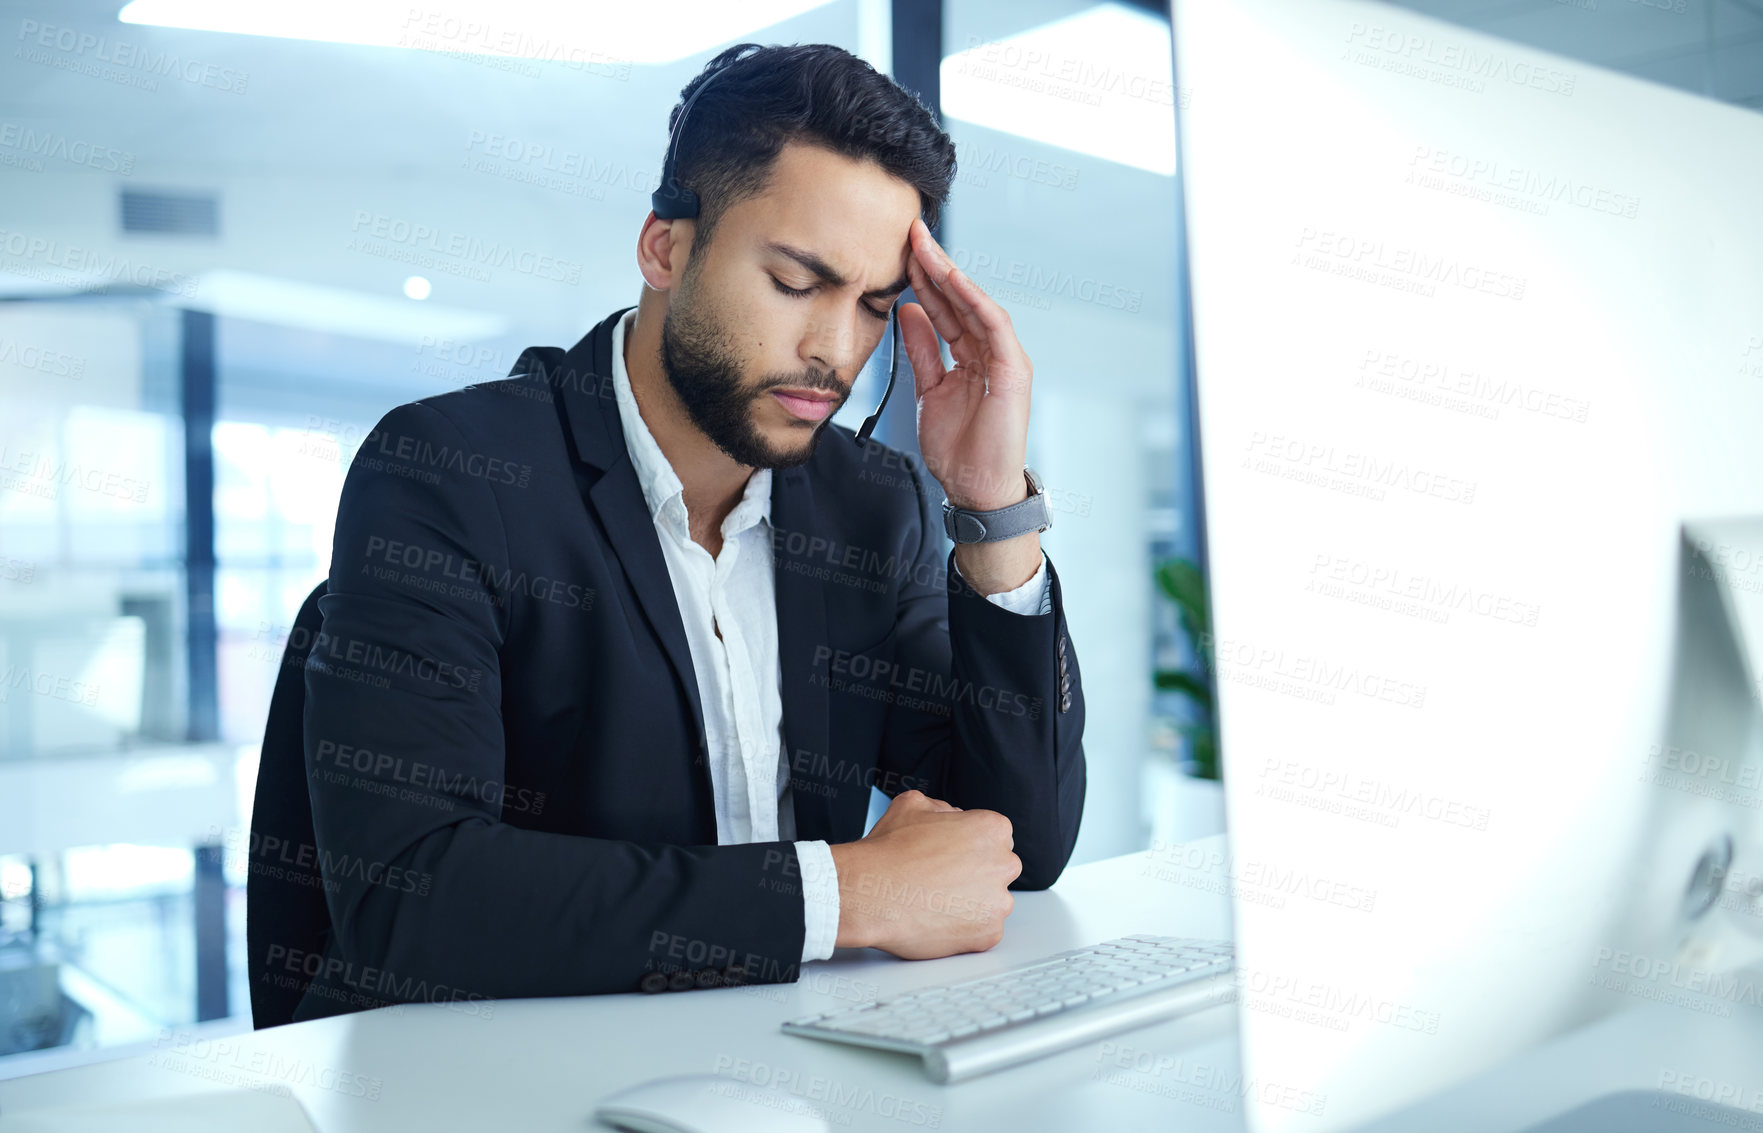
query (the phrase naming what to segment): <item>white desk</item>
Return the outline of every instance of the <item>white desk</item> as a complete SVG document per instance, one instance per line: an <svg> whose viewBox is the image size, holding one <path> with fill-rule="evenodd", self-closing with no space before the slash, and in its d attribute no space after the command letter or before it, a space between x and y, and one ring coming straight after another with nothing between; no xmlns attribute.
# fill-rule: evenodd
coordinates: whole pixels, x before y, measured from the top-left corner
<svg viewBox="0 0 1763 1133"><path fill-rule="evenodd" d="M1003 944L987 953L914 963L852 950L807 967L795 985L384 1009L224 1038L178 1056L167 1044L106 1062L0 1082L0 1133L13 1113L41 1106L159 1096L220 1088L214 1076L229 1075L238 1084L288 1082L323 1133L363 1130L585 1130L595 1102L624 1085L675 1073L718 1073L751 1081L794 1074L770 1086L820 1101L839 1130L1112 1130L1240 1131L1239 1103L1230 1091L1192 1084L1236 1076L1234 1010L1222 1007L1120 1036L1113 1043L1181 1063L1158 1071L1123 1069L1104 1057L1102 1042L948 1087L928 1082L915 1058L813 1041L780 1033L778 1022L866 996L987 973L1058 950L1134 932L1229 936L1227 897L1147 876L1150 854L1134 854L1073 868L1048 892L1018 894ZM1720 1020L1643 1002L1632 1011L1561 1039L1390 1124L1389 1129L1479 1132L1518 1130L1613 1088L1654 1088L1659 1065L1676 1062L1739 1082L1763 1046L1763 1010L1740 1010ZM1222 836L1197 844L1223 847Z"/></svg>

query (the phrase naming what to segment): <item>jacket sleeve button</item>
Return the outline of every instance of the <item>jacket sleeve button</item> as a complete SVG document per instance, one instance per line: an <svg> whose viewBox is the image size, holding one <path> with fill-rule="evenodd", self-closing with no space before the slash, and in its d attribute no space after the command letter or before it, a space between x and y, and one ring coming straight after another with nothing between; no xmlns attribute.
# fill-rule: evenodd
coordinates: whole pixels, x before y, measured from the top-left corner
<svg viewBox="0 0 1763 1133"><path fill-rule="evenodd" d="M646 993L654 993L666 990L668 983L668 976L655 970L644 974L639 984L640 990Z"/></svg>

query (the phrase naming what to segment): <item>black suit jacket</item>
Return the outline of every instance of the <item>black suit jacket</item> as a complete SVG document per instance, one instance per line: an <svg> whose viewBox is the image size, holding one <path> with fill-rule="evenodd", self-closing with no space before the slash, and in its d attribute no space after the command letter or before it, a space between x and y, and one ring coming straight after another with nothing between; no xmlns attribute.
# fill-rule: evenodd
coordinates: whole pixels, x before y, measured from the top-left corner
<svg viewBox="0 0 1763 1133"><path fill-rule="evenodd" d="M803 897L789 841L718 846L701 708L686 638L655 528L624 444L611 378L612 327L628 307L598 323L572 350L529 348L507 379L401 405L384 416L356 454L341 494L323 624L305 668L304 742L315 832L332 929L322 955L271 956L270 963L314 978L295 1016L303 1019L392 1002L480 1000L795 980L805 932ZM943 552L931 483L917 460L831 425L808 463L773 475L772 516L784 731L798 839L855 840L862 835L872 785L892 796L912 787L965 808L991 808L1009 816L1023 870L1013 889L1044 889L1063 871L1077 835L1085 790L1082 684L1050 563L1052 614L1025 616L996 607L964 584Z"/></svg>

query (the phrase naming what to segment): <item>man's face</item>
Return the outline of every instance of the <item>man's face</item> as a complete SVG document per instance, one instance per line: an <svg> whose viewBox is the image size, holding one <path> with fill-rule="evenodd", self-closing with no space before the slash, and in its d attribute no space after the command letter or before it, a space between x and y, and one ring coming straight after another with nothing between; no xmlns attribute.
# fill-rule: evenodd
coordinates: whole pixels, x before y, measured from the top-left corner
<svg viewBox="0 0 1763 1133"><path fill-rule="evenodd" d="M752 467L786 468L807 461L834 412L849 398L856 374L882 339L891 302L905 287L909 229L921 206L916 189L870 162L853 160L812 145L790 144L780 154L764 192L731 206L720 218L708 248L697 248L671 297L662 327L662 368L696 426L734 460Z"/></svg>

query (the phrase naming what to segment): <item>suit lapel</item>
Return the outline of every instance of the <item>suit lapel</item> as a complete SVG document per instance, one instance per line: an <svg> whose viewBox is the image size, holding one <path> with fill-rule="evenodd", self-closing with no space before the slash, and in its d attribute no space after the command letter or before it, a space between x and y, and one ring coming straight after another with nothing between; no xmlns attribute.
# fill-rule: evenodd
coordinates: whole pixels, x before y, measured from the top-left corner
<svg viewBox="0 0 1763 1133"><path fill-rule="evenodd" d="M814 650L828 642L824 588L806 573L789 570L774 570L782 689L783 740L786 760L796 769L797 752L803 753L805 776L810 780L818 778L817 770L832 763L829 748L829 689L815 679ZM814 529L812 487L803 469L795 468L774 473L772 493L772 525L777 531L796 532ZM798 783L792 790L798 840L832 840L832 808L830 792L841 778L835 768L825 789L812 789L819 784L803 783L804 775L791 775Z"/></svg>
<svg viewBox="0 0 1763 1133"><path fill-rule="evenodd" d="M705 727L696 676L671 579L651 517L631 463L626 458L613 466L589 489L588 498L598 515L646 617L662 645L668 659L689 700L698 737L703 741Z"/></svg>
<svg viewBox="0 0 1763 1133"><path fill-rule="evenodd" d="M697 759L701 791L706 802L713 796L708 766L703 757L705 725L695 674L677 602L655 528L625 446L612 383L612 330L631 307L614 312L586 334L546 376L563 410L564 422L578 461L601 472L585 493L689 702L701 747ZM797 839L833 840L832 792L844 779L833 766L822 786L820 770L831 767L829 689L816 679L815 650L828 642L824 588L806 573L774 569L785 757L793 769L801 752L807 788L792 790ZM800 531L815 529L813 488L803 468L774 472L770 521L775 530Z"/></svg>
<svg viewBox="0 0 1763 1133"><path fill-rule="evenodd" d="M633 308L627 307L613 313L587 333L547 377L562 406L577 459L602 473L584 494L601 523L648 622L659 641L690 706L700 744L695 756L705 800L711 799L711 782L704 754L705 726L699 691L678 604L654 524L624 442L612 378L612 334L615 322Z"/></svg>

